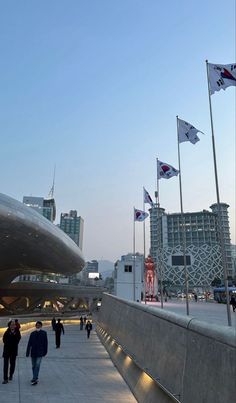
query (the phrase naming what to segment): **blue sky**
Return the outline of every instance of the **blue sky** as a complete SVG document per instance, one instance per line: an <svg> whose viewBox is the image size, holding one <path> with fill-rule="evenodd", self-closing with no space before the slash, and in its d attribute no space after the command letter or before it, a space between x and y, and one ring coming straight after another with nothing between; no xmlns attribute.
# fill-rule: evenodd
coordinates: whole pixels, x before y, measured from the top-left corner
<svg viewBox="0 0 236 403"><path fill-rule="evenodd" d="M20 200L26 195L47 196L52 183L53 169L56 163L55 195L57 206L57 223L61 212L76 208L85 221L84 236L84 253L86 259L104 259L115 260L132 249L132 229L133 207L142 208L142 190L143 184L153 197L156 184L156 157L177 167L176 115L188 121L205 133L194 147L189 143L181 143L181 158L184 211L196 211L208 208L216 200L214 178L205 59L213 63L226 64L235 62L235 17L234 0L229 0L225 8L219 0L198 1L118 0L63 1L59 0L0 1L0 65L1 87L0 91L1 173L1 192ZM212 100L221 201L229 203L231 237L235 244L235 87L213 94ZM178 178L160 182L160 204L170 213L180 211ZM137 250L143 251L142 225L136 225Z"/></svg>

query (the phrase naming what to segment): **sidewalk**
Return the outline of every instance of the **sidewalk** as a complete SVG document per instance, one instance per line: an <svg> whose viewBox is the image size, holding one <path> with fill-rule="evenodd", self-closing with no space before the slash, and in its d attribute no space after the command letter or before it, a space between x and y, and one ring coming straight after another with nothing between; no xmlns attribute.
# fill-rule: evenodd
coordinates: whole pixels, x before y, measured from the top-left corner
<svg viewBox="0 0 236 403"><path fill-rule="evenodd" d="M0 383L0 403L7 403L104 403L135 403L136 401L125 382L114 366L102 344L100 342L94 330L90 333L90 339L87 339L86 330L80 331L78 325L65 325L65 335L61 337L61 348L56 350L55 346L54 333L50 327L44 327L48 334L49 346L48 355L43 358L40 370L38 386L31 386L30 381L32 377L31 363L31 359L25 357L26 346L29 338L29 333L23 334L19 346L19 350L14 377L12 381L7 384ZM3 360L1 356L0 365L1 381L2 383L3 364ZM2 355L2 342L0 342L0 354Z"/></svg>

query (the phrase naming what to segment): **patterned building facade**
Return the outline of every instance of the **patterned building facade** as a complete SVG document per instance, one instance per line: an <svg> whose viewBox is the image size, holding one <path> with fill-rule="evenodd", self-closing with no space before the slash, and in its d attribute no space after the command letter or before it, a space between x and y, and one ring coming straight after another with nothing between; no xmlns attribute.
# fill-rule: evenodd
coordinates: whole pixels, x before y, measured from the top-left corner
<svg viewBox="0 0 236 403"><path fill-rule="evenodd" d="M186 255L190 286L201 287L210 286L212 281L216 278L224 279L223 272L221 250L219 240L219 231L216 207L218 205L211 205L212 212L205 210L200 212L184 213L183 218L185 230L186 246ZM173 285L179 286L183 285L185 281L183 259L183 242L182 219L180 213L166 214L165 209L155 206L149 210L150 214L150 253L156 261L158 272L162 269L163 279ZM230 279L233 273L231 249L230 244L230 236L228 216L228 205L224 203L220 204L223 229L223 235L228 275Z"/></svg>

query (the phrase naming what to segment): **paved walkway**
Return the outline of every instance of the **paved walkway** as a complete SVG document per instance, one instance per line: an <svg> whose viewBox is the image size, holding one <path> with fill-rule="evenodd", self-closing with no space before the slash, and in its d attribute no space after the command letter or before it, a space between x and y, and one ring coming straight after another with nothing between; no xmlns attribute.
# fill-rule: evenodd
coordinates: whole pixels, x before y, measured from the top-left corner
<svg viewBox="0 0 236 403"><path fill-rule="evenodd" d="M91 332L90 339L87 339L86 332L80 331L78 325L65 325L65 335L61 337L61 349L55 349L54 332L49 328L43 328L48 332L49 346L49 350L48 354L42 361L39 377L39 383L35 386L31 386L30 381L32 377L31 363L31 359L25 357L26 346L29 338L29 332L23 335L19 347L19 354L17 360L16 369L13 380L7 384L0 383L0 403L7 403L104 403L135 403L136 401L124 380L118 372L110 359L108 354L99 340L94 330ZM3 367L3 360L1 357L0 362L2 373ZM2 356L2 342L0 342L0 353Z"/></svg>
<svg viewBox="0 0 236 403"><path fill-rule="evenodd" d="M228 325L227 314L227 308L225 304L219 304L214 302L210 302L200 301L196 302L191 300L189 303L189 313L191 317L195 317L199 320L207 322L210 324L214 324L226 326ZM186 315L186 301L178 299L173 299L163 303L164 310L165 310L177 313L177 314ZM236 328L236 312L232 312L232 307L230 307L232 326ZM149 302L147 304L161 309L161 302Z"/></svg>

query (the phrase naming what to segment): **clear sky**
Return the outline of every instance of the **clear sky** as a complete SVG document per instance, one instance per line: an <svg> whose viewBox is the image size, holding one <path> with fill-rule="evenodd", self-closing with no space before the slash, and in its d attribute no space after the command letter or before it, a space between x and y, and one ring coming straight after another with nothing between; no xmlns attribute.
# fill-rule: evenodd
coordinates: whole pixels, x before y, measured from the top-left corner
<svg viewBox="0 0 236 403"><path fill-rule="evenodd" d="M44 0L36 1L0 0L0 130L1 142L0 175L1 192L22 201L23 195L47 196L52 184L53 168L56 163L55 195L57 206L57 223L61 213L76 208L85 221L83 250L86 259L104 259L115 260L132 250L133 226L133 206L143 209L142 186L146 187L153 198L156 185L156 157L177 167L176 115L188 121L205 133L195 146L189 143L181 143L181 156L184 211L197 211L207 209L216 200L213 165L205 58L213 63L226 64L235 62L235 1L229 0L226 4L219 0L92 0ZM231 239L235 244L235 87L213 94L212 101L221 202L227 202L230 206ZM160 181L160 204L170 213L180 211L178 177ZM143 252L142 224L137 222L136 231L137 250ZM147 219L147 233L150 227Z"/></svg>

